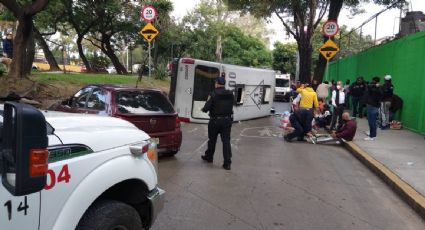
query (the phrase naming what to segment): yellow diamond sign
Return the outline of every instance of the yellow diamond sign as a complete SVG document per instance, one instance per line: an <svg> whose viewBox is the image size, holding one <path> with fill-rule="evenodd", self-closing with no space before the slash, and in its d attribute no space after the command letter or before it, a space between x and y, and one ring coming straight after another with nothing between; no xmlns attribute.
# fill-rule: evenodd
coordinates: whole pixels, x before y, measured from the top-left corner
<svg viewBox="0 0 425 230"><path fill-rule="evenodd" d="M334 57L339 51L340 50L338 46L330 39L328 39L319 49L320 52L327 60L328 61Z"/></svg>
<svg viewBox="0 0 425 230"><path fill-rule="evenodd" d="M139 34L145 38L148 42L151 42L159 33L157 29L150 23L148 23L140 32L139 30Z"/></svg>

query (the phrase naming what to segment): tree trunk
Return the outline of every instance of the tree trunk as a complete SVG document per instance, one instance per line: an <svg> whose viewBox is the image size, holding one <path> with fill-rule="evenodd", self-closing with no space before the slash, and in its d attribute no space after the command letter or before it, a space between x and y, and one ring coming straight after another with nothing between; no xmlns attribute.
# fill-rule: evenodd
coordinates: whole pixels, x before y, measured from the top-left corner
<svg viewBox="0 0 425 230"><path fill-rule="evenodd" d="M299 65L299 79L301 83L310 83L311 81L311 63L312 57L311 59L312 53L312 47L311 42L309 42L307 38L298 42L299 60L300 60Z"/></svg>
<svg viewBox="0 0 425 230"><path fill-rule="evenodd" d="M91 72L91 70L92 70L89 62L87 58L84 53L83 47L82 46L82 42L84 35L82 35L78 34L77 42L78 51L79 55L83 62L87 70L87 72Z"/></svg>
<svg viewBox="0 0 425 230"><path fill-rule="evenodd" d="M111 61L115 68L118 74L124 74L122 75L128 74L127 70L126 69L121 63L119 60L120 59L116 56L114 51L110 43L110 37L103 37L102 40L102 49L101 47L102 52L106 54Z"/></svg>
<svg viewBox="0 0 425 230"><path fill-rule="evenodd" d="M26 50L27 54L25 57L24 68L24 72L26 76L31 74L32 66L33 60L34 62L35 50L35 42L33 34L33 31L30 35L30 36L28 39Z"/></svg>
<svg viewBox="0 0 425 230"><path fill-rule="evenodd" d="M320 54L319 53L319 58L316 62L316 66L314 72L314 79L320 82L322 81L324 76L323 77L327 64L327 60ZM330 3L330 7L328 16L328 20L337 20L338 18L343 5L343 0L331 0ZM324 36L324 41L325 43L328 38Z"/></svg>
<svg viewBox="0 0 425 230"><path fill-rule="evenodd" d="M40 45L42 49L46 59L50 67L50 71L60 71L60 69L56 60L53 55L53 54L50 50L48 45L42 36L39 31L35 26L34 29L34 37L37 41L39 45Z"/></svg>
<svg viewBox="0 0 425 230"><path fill-rule="evenodd" d="M25 69L26 56L29 54L26 51L28 40L31 36L33 25L32 16L30 15L21 14L17 21L19 22L14 42L13 59L10 70L7 77L16 78L23 78L27 76Z"/></svg>
<svg viewBox="0 0 425 230"><path fill-rule="evenodd" d="M216 42L216 49L215 53L216 57L216 62L217 62L221 63L222 61L222 36L220 35L218 35Z"/></svg>

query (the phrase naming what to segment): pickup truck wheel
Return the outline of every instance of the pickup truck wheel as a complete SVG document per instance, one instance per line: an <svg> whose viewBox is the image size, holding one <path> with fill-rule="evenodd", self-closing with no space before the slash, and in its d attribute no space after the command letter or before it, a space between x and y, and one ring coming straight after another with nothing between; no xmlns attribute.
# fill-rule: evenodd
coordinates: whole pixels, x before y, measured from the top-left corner
<svg viewBox="0 0 425 230"><path fill-rule="evenodd" d="M106 230L138 230L142 229L142 223L140 217L135 209L129 205L124 203L112 200L103 200L95 203L87 210L77 226L76 230L95 230L99 229Z"/></svg>

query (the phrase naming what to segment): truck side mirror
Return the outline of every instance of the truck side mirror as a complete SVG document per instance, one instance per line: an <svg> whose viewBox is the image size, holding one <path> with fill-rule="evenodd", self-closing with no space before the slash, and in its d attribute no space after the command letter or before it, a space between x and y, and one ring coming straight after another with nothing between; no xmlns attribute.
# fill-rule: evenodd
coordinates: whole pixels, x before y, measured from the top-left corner
<svg viewBox="0 0 425 230"><path fill-rule="evenodd" d="M30 194L42 190L46 183L48 164L48 149L47 151L48 142L46 122L43 115L40 111L29 105L21 104L14 102L8 102L4 104L3 125L3 150L0 152L3 164L2 179L3 186L14 196L20 196Z"/></svg>

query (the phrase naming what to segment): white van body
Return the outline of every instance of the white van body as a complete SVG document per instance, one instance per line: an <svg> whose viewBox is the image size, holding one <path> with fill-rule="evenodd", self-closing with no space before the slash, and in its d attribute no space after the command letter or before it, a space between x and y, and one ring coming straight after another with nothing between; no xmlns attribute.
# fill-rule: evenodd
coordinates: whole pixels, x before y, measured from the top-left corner
<svg viewBox="0 0 425 230"><path fill-rule="evenodd" d="M225 88L234 92L235 98L235 104L233 109L235 121L246 120L270 115L272 105L275 86L275 72L271 70L239 66L186 58L177 59L173 62L172 71L172 77L169 97L179 115L180 120L201 123L206 123L210 120L208 114L201 111L207 99L209 94L214 88L216 78L220 76L224 71L226 82Z"/></svg>
<svg viewBox="0 0 425 230"><path fill-rule="evenodd" d="M45 111L43 113L48 123L53 129L48 133L49 167L46 185L42 191L37 192L23 196L13 196L0 184L0 202L3 208L0 214L0 229L11 230L74 230L86 212L92 204L103 199L121 201L129 204L136 203L146 205L138 212L146 212L149 218L144 220L144 227L149 228L162 208L164 200L164 191L158 188L158 178L155 166L146 154L135 155L131 149L151 143L150 137L132 124L122 119L92 115L79 114ZM2 112L4 106L0 105L0 122L3 121ZM112 190L120 192L111 193Z"/></svg>
<svg viewBox="0 0 425 230"><path fill-rule="evenodd" d="M290 74L279 74L277 75L276 76L276 81L275 90L274 99L277 100L289 101L289 95L291 91L290 84Z"/></svg>

